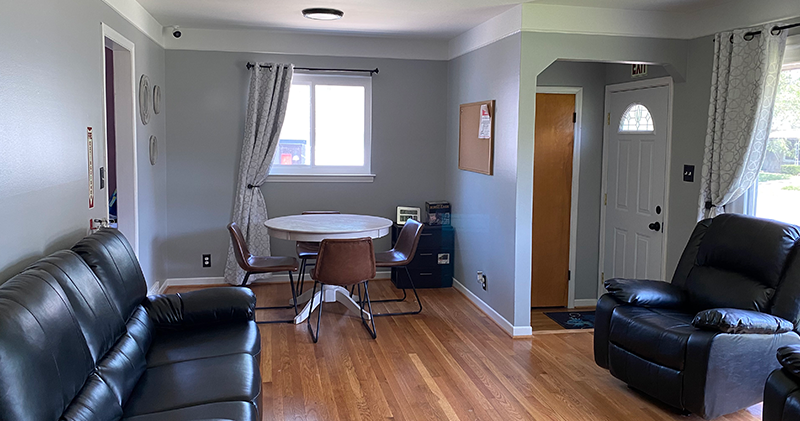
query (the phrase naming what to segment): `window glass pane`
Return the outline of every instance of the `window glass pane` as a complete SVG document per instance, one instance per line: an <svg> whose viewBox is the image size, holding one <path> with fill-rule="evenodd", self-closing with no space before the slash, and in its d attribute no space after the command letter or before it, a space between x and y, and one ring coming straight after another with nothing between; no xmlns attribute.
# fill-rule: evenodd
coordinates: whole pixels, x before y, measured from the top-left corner
<svg viewBox="0 0 800 421"><path fill-rule="evenodd" d="M311 86L306 84L293 84L290 90L289 100L285 117L280 136L280 140L273 161L273 165L310 165L311 135Z"/></svg>
<svg viewBox="0 0 800 421"><path fill-rule="evenodd" d="M644 105L634 103L630 105L621 118L619 126L619 132L650 132L654 131L653 121L650 113Z"/></svg>
<svg viewBox="0 0 800 421"><path fill-rule="evenodd" d="M365 102L365 88L361 86L350 86L322 85L315 85L315 165L326 166L364 166Z"/></svg>
<svg viewBox="0 0 800 421"><path fill-rule="evenodd" d="M764 163L758 178L756 209L756 216L800 225L800 66L785 66L781 74L773 114L773 120Z"/></svg>

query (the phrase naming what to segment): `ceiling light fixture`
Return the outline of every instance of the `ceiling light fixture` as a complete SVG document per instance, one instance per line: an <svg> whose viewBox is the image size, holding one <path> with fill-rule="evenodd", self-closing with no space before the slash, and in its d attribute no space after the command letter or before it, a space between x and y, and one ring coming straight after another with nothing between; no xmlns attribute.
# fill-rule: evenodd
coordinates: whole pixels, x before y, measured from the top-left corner
<svg viewBox="0 0 800 421"><path fill-rule="evenodd" d="M308 8L301 11L304 17L315 20L337 20L342 18L344 14L341 10L334 9L330 8Z"/></svg>

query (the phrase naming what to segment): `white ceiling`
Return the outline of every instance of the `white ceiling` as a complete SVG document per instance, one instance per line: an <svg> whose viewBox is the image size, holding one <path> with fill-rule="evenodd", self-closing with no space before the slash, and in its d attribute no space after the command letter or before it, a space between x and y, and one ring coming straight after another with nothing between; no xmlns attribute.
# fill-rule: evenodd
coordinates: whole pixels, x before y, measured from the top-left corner
<svg viewBox="0 0 800 421"><path fill-rule="evenodd" d="M307 32L314 31L427 38L450 39L525 1L515 0L282 0L138 0L140 4L164 26L178 25L189 28L241 28L282 29ZM539 3L578 6L678 12L686 13L720 4L731 0L535 0ZM343 10L345 14L340 21L313 21L302 17L301 10L308 7L331 7Z"/></svg>

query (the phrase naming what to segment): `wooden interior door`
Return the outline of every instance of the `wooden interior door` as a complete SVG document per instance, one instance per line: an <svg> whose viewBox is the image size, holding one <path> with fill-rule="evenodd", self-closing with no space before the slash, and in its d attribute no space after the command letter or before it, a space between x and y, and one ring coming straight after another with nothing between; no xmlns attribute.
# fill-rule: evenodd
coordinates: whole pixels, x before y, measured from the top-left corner
<svg viewBox="0 0 800 421"><path fill-rule="evenodd" d="M566 306L568 299L569 271L570 223L573 159L575 103L575 94L546 94L538 93L536 97L534 156L533 205L531 307L551 307Z"/></svg>

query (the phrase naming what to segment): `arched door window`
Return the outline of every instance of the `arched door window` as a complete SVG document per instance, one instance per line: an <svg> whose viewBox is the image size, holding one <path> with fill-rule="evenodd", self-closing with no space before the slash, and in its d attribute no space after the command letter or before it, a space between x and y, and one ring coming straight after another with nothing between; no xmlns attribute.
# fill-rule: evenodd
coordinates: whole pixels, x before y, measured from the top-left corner
<svg viewBox="0 0 800 421"><path fill-rule="evenodd" d="M652 117L648 109L644 105L637 103L632 103L623 114L619 124L619 133L625 133L629 132L631 133L654 132L654 126Z"/></svg>

